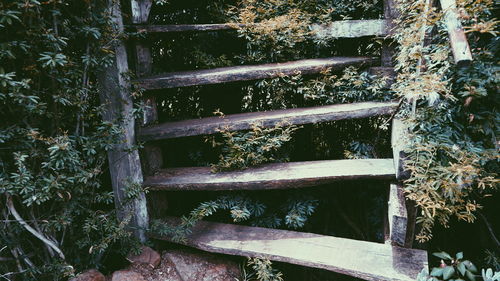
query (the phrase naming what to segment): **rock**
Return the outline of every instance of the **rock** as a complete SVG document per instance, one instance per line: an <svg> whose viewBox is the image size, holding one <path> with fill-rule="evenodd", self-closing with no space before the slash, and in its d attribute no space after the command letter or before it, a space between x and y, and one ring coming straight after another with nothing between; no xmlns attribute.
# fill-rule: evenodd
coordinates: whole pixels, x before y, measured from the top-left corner
<svg viewBox="0 0 500 281"><path fill-rule="evenodd" d="M163 253L163 259L171 262L175 268L175 272L180 275L181 279L171 279L174 280L211 281L219 281L234 280L241 277L240 269L237 263L229 259L215 255L198 251L176 250L173 250Z"/></svg>
<svg viewBox="0 0 500 281"><path fill-rule="evenodd" d="M130 255L126 258L132 263L149 264L150 266L154 268L158 266L160 264L161 258L160 254L149 247L145 246L144 245L141 249L141 253L138 255Z"/></svg>
<svg viewBox="0 0 500 281"><path fill-rule="evenodd" d="M161 262L157 269L152 269L149 265L136 263L132 264L128 269L140 273L146 281L224 281L241 280L241 272L237 262L219 255L209 254L201 251L193 250L170 250L162 253Z"/></svg>
<svg viewBox="0 0 500 281"><path fill-rule="evenodd" d="M129 270L121 270L113 273L111 280L112 281L146 281L146 279L139 273Z"/></svg>
<svg viewBox="0 0 500 281"><path fill-rule="evenodd" d="M70 279L70 281L105 281L105 276L101 273L98 271L94 269L90 269L79 274L74 278Z"/></svg>

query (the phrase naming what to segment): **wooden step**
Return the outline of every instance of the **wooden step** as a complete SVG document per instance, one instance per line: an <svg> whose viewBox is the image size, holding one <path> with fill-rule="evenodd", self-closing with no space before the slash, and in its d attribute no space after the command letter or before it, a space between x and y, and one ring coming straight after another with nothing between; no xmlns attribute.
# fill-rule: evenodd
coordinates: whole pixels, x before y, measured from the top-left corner
<svg viewBox="0 0 500 281"><path fill-rule="evenodd" d="M374 19L372 20L350 20L336 21L325 24L317 24L311 25L311 29L318 38L354 38L368 36L375 36L384 37L390 34L391 26L391 21L384 19ZM210 31L233 30L248 26L248 24L226 23L221 24L192 24L170 25L142 25L130 26L134 31L142 33L162 33L185 32L201 32ZM252 25L259 25L258 23Z"/></svg>
<svg viewBox="0 0 500 281"><path fill-rule="evenodd" d="M422 250L403 248L384 244L299 232L200 221L194 227L183 244L209 252L250 257L266 258L270 260L323 269L340 273L368 280L414 280L420 271L427 266L427 252ZM169 218L166 223L175 225L179 223L179 219ZM152 236L155 238L170 241L168 237Z"/></svg>
<svg viewBox="0 0 500 281"><path fill-rule="evenodd" d="M171 122L164 123L140 129L138 133L139 140L146 141L201 135L213 134L224 128L231 131L247 130L251 128L252 124L259 124L264 127L273 127L277 124L284 121L288 124L298 125L349 119L392 114L397 108L398 102L366 102L347 104L340 104L314 107L304 108L299 108L261 112L244 113L224 116L225 117L212 117Z"/></svg>
<svg viewBox="0 0 500 281"><path fill-rule="evenodd" d="M146 90L203 85L240 81L244 81L278 77L282 75L292 75L300 72L302 74L313 74L329 68L333 70L340 70L350 65L361 66L367 66L376 61L368 57L331 57L333 58L309 59L281 63L277 63L258 65L248 65L209 69L168 73L164 74L135 80L134 84L138 87Z"/></svg>
<svg viewBox="0 0 500 281"><path fill-rule="evenodd" d="M340 180L357 179L395 179L395 172L392 159L351 159L347 160L332 160L267 164L242 170L212 173L210 167L171 168L158 171L155 175L146 177L143 183L145 187L155 190L207 190L211 191L224 190L261 190L295 188L315 186Z"/></svg>

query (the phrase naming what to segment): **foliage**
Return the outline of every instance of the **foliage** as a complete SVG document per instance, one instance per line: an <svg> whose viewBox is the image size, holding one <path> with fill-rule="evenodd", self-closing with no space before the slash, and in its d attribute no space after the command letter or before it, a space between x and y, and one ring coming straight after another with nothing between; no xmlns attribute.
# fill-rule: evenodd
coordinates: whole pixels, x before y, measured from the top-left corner
<svg viewBox="0 0 500 281"><path fill-rule="evenodd" d="M242 63L269 61L287 61L311 55L317 50L314 46L320 43L324 45L328 38L318 39L310 29L310 25L314 23L323 23L342 18L357 17L376 18L381 11L379 1L292 1L283 0L262 1L245 0L232 7L228 11L228 16L236 23L245 25L239 31L239 36L246 40L246 54L240 57Z"/></svg>
<svg viewBox="0 0 500 281"><path fill-rule="evenodd" d="M213 147L221 147L222 154L218 163L212 165L212 171L217 172L238 169L244 169L250 166L254 166L260 164L272 162L285 162L286 158L278 153L280 148L291 139L291 134L299 128L296 126L284 126L286 123L279 123L270 128L265 128L258 124L251 124L251 131L233 132L228 128L221 130L222 140L221 142L216 141L214 137L211 138Z"/></svg>
<svg viewBox="0 0 500 281"><path fill-rule="evenodd" d="M484 281L499 281L500 279L500 272L492 272L494 271L490 268L489 268L486 270L482 269L482 277Z"/></svg>
<svg viewBox="0 0 500 281"><path fill-rule="evenodd" d="M270 281L283 281L283 274L275 269L272 268L272 261L265 259L253 258L249 258L247 265L251 267L253 271L252 273L248 275L246 280L251 281L249 280ZM257 278L252 278L255 276Z"/></svg>
<svg viewBox="0 0 500 281"><path fill-rule="evenodd" d="M186 229L185 234L198 221L206 217L213 215L220 210L228 211L232 221L237 223L240 222L249 221L251 225L256 226L272 228L286 227L296 229L303 227L308 218L313 214L319 202L315 199L311 198L305 198L291 197L280 205L267 207L261 200L241 195L223 195L214 200L203 202L198 205L198 207L191 211L189 215L182 217L182 222L181 227Z"/></svg>
<svg viewBox="0 0 500 281"><path fill-rule="evenodd" d="M89 267L100 267L107 254L124 252L137 243L125 227L127 219L119 223L114 214L113 195L109 183L101 180L108 168L105 151L119 141L120 129L114 124L102 121L98 95L96 78L102 68L110 64L113 54L111 50L112 42L120 35L111 33L109 14L105 10L105 1L22 1L15 0L0 2L0 121L0 201L8 203L0 205L2 216L0 236L1 254L9 259L0 263L1 276L7 280L60 280Z"/></svg>
<svg viewBox="0 0 500 281"><path fill-rule="evenodd" d="M416 281L425 281L454 280L466 280L473 281L477 280L477 276L478 270L474 264L468 260L463 260L463 253L461 252L457 253L454 258L445 252L438 252L432 254L441 259L441 263L439 267L433 267L429 275L428 269L424 269L419 274ZM494 281L500 279L500 272L495 272L491 269L483 270L482 268L481 273L482 279L485 281Z"/></svg>
<svg viewBox="0 0 500 281"><path fill-rule="evenodd" d="M495 136L499 133L499 114L495 108L498 103L498 94L499 68L495 63L494 57L498 54L498 39L492 36L496 33L494 24L484 24L493 22L493 1L459 1L462 20L468 33L468 40L473 51L473 61L470 67L462 68L453 65L447 33L441 12L434 8L426 8L425 1L412 1L400 0L398 4L401 15L395 37L399 43L397 59L398 76L397 82L393 87L397 94L406 101L402 113L409 125L411 142L406 150L408 155L407 167L412 176L406 182L405 190L408 198L414 200L422 210L422 215L418 220L422 227L417 239L421 241L428 241L432 236L432 228L436 221L447 227L451 217L471 222L475 219L474 212L481 208L480 201L498 187L498 143ZM479 30L478 25L485 28Z"/></svg>

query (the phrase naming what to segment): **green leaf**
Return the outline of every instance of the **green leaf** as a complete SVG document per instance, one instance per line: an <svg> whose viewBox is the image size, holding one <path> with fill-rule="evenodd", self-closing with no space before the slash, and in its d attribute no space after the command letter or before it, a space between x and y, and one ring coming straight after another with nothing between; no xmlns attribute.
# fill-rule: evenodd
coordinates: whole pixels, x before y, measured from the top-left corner
<svg viewBox="0 0 500 281"><path fill-rule="evenodd" d="M466 271L466 268L464 263L463 262L459 262L461 263L458 263L457 268L462 276L464 276Z"/></svg>
<svg viewBox="0 0 500 281"><path fill-rule="evenodd" d="M468 271L466 271L466 277L471 281L475 281L475 276L472 272Z"/></svg>
<svg viewBox="0 0 500 281"><path fill-rule="evenodd" d="M437 252L432 254L437 257L442 259L451 260L452 258L449 254L443 251L441 252Z"/></svg>
<svg viewBox="0 0 500 281"><path fill-rule="evenodd" d="M453 275L455 272L455 270L453 266L446 266L443 271L443 279L446 280L450 279Z"/></svg>
<svg viewBox="0 0 500 281"><path fill-rule="evenodd" d="M460 252L456 254L456 259L458 260L463 259L463 252Z"/></svg>
<svg viewBox="0 0 500 281"><path fill-rule="evenodd" d="M437 267L433 268L430 274L431 276L435 277L439 277L443 275L443 268L442 268Z"/></svg>
<svg viewBox="0 0 500 281"><path fill-rule="evenodd" d="M475 273L478 271L476 266L471 262L469 260L465 260L467 261L464 261L464 263L467 269L472 272Z"/></svg>

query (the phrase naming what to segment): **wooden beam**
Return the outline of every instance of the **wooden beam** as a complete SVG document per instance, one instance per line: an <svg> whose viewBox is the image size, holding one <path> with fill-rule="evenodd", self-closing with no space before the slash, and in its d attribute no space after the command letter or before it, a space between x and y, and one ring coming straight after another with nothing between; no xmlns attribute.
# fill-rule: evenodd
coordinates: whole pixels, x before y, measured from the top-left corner
<svg viewBox="0 0 500 281"><path fill-rule="evenodd" d="M441 6L444 12L444 16L445 22L448 32L455 63L461 66L468 65L472 60L472 56L470 48L464 31L461 24L459 17L455 0L440 0Z"/></svg>
<svg viewBox="0 0 500 281"><path fill-rule="evenodd" d="M161 147L156 143L146 143L140 152L143 174L147 176L153 174L163 166L163 157ZM152 69L152 59L150 43L148 40L134 40L135 58L135 68L137 77L151 75ZM162 216L168 208L167 194L161 193L162 194L146 195L146 199L148 204L148 208L149 216L153 218L157 218ZM132 14L132 21L136 24L146 24L148 21L152 0L131 0ZM142 118L142 126L150 125L157 122L158 118L157 105L156 97L151 95L143 97L143 101L146 106Z"/></svg>
<svg viewBox="0 0 500 281"><path fill-rule="evenodd" d="M327 270L367 280L414 280L423 267L427 267L427 252L422 250L402 248L384 244L333 237L309 233L244 226L200 221L192 229L192 233L188 235L184 244L208 252L242 256L266 258L271 260ZM168 218L166 224L177 225L180 219ZM156 238L171 241L168 237L151 235Z"/></svg>
<svg viewBox="0 0 500 281"><path fill-rule="evenodd" d="M223 117L212 117L165 123L140 129L139 134L140 140L147 141L198 135L214 134L223 128L232 131L246 130L251 129L253 124L258 124L263 127L273 127L280 123L299 125L347 119L362 118L373 116L392 114L398 106L398 102L360 102L362 103L341 104L304 108L299 108L269 111L265 112L257 112L228 115Z"/></svg>
<svg viewBox="0 0 500 281"><path fill-rule="evenodd" d="M132 16L132 22L136 24L139 23L146 23L148 20L152 4L152 0L131 0Z"/></svg>
<svg viewBox="0 0 500 281"><path fill-rule="evenodd" d="M391 67L395 64L393 62L393 58L396 53L395 42L389 39L387 39L382 42L381 53L381 65L384 67ZM383 2L384 14L385 20L388 21L387 25L389 30L388 31L389 34L392 34L393 30L392 30L395 26L394 22L393 24L394 19L397 19L399 15L396 5L396 0L384 0Z"/></svg>
<svg viewBox="0 0 500 281"><path fill-rule="evenodd" d="M153 176L145 177L144 186L156 190L208 190L212 191L221 190L257 190L276 189L297 188L315 186L340 180L361 179L394 179L395 175L392 159L356 159L354 160L332 160L267 164L242 170L216 173L212 173L210 167L173 168L161 170Z"/></svg>
<svg viewBox="0 0 500 281"><path fill-rule="evenodd" d="M375 19L373 20L352 20L336 21L326 24L316 24L311 26L311 30L314 32L316 37L321 38L355 38L369 36L385 37L391 34L392 25L390 20L382 19Z"/></svg>
<svg viewBox="0 0 500 281"><path fill-rule="evenodd" d="M310 59L281 63L277 63L258 65L248 65L209 69L168 73L151 77L138 79L135 82L136 86L148 90L167 88L182 87L198 85L216 84L229 82L255 80L260 79L277 77L283 75L291 75L299 73L304 74L311 74L318 73L326 69L339 70L351 65L360 66L368 66L376 60L366 57L331 57L333 58Z"/></svg>
<svg viewBox="0 0 500 281"><path fill-rule="evenodd" d="M408 220L407 212L406 208L404 190L403 192L402 186L395 184L390 185L388 208L389 237L389 238L392 245L405 246Z"/></svg>
<svg viewBox="0 0 500 281"><path fill-rule="evenodd" d="M232 30L236 30L241 27L245 27L245 24L227 23L220 24L189 24L167 25L141 25L131 26L131 28L137 32L142 33L162 33L185 32L204 32L213 31Z"/></svg>
<svg viewBox="0 0 500 281"><path fill-rule="evenodd" d="M101 103L104 107L103 119L119 125L122 130L121 141L115 145L108 152L109 167L118 215L118 218L122 220L127 218L131 213L132 216L129 224L137 237L142 241L147 240L144 231L148 226L148 216L145 195L141 192L133 199L129 199L126 193L127 187L131 184L142 184L142 174L141 167L137 150L132 149L135 143L135 137L133 111L133 102L130 90L130 82L124 77L129 70L127 60L127 55L125 46L122 41L117 40L113 48L115 55L113 63L109 66L98 76L99 80L99 92ZM123 26L119 1L108 0L108 7L111 12L114 32L118 34L123 32Z"/></svg>
<svg viewBox="0 0 500 281"><path fill-rule="evenodd" d="M384 37L390 35L391 24L390 21L382 19L374 19L372 20L351 20L335 21L325 24L317 24L311 25L311 29L318 38L354 38L368 36L375 36ZM192 24L170 25L140 25L130 27L137 32L144 33L161 33L184 32L202 32L211 31L234 30L248 26L247 24L227 23L220 24ZM259 25L257 22L252 25Z"/></svg>
<svg viewBox="0 0 500 281"><path fill-rule="evenodd" d="M396 179L402 180L407 178L411 175L405 169L404 165L404 161L406 157L404 151L407 146L409 142L408 135L408 125L402 120L398 118L394 118L392 124L391 143L393 152L394 166L396 173Z"/></svg>

